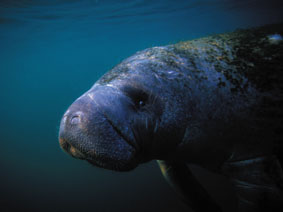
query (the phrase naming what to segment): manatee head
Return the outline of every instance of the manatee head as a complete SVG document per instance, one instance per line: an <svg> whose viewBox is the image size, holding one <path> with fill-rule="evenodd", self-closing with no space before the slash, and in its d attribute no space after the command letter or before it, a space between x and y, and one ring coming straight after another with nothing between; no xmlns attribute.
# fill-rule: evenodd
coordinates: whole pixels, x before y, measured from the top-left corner
<svg viewBox="0 0 283 212"><path fill-rule="evenodd" d="M93 87L76 100L67 110L63 116L60 126L59 139L61 148L74 157L85 160L96 166L112 170L125 171L135 168L139 164L154 159L165 157L175 148L178 138L179 133L170 129L175 127L171 126L175 117L173 111L177 112L168 101L169 97L168 90L158 78L157 74L153 74L151 66L154 62L147 59L150 56L145 56L147 51L137 54L126 60L114 68L95 83ZM175 98L171 98L173 102Z"/></svg>

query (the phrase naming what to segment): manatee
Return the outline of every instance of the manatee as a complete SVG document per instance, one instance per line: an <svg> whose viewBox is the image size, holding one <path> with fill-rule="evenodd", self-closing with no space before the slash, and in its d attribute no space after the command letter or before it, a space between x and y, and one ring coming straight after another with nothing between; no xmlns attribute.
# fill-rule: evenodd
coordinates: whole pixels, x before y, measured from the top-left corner
<svg viewBox="0 0 283 212"><path fill-rule="evenodd" d="M227 177L235 190L238 198L238 211L252 212L257 211L283 211L283 175L281 167L283 148L283 41L283 23L238 30L233 32L215 35L160 47L153 47L140 51L126 59L105 74L67 109L61 121L59 135L59 141L61 148L75 158L82 159L95 166L117 171L130 171L140 164L156 159L164 176L187 204L195 211L221 211L221 207L217 205L190 170L188 164L194 164Z"/></svg>

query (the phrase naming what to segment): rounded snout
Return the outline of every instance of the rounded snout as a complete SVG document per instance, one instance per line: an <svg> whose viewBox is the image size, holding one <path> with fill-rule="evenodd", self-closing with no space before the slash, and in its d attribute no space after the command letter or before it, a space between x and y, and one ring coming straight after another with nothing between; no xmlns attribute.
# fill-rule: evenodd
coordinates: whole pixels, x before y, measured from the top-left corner
<svg viewBox="0 0 283 212"><path fill-rule="evenodd" d="M76 131L81 128L82 128L83 119L83 112L79 111L74 113L72 113L68 110L64 115L61 122L60 126L59 137L59 142L60 146L64 151L68 153L72 156L79 159L84 159L86 158L84 154L80 151L72 144L68 141L67 136L68 138L67 132L71 129L75 130Z"/></svg>
<svg viewBox="0 0 283 212"><path fill-rule="evenodd" d="M94 165L114 170L128 170L134 168L138 164L136 156L138 149L132 129L129 125L129 101L127 96L123 95L120 91L107 87L100 87L95 90L88 91L80 97L68 108L61 121L59 135L59 141L61 148L72 156L79 159L83 159Z"/></svg>

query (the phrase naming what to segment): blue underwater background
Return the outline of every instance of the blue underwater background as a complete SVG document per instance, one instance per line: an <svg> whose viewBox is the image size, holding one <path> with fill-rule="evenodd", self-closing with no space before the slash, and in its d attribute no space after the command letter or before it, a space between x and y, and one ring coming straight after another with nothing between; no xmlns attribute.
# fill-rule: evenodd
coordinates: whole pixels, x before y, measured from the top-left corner
<svg viewBox="0 0 283 212"><path fill-rule="evenodd" d="M141 165L131 172L121 173L96 168L83 161L73 159L61 150L58 143L58 131L61 117L69 105L84 92L89 89L98 78L122 60L140 50L154 46L164 45L217 33L229 32L239 28L245 28L283 21L283 5L282 0L140 0L0 0L0 143L0 212L23 211L34 211L71 212L75 211L108 212L131 211L140 212L171 211L186 212L191 211L177 196L164 180L155 161ZM226 211L235 211L235 196L225 178L214 175L196 167L192 168L203 184Z"/></svg>

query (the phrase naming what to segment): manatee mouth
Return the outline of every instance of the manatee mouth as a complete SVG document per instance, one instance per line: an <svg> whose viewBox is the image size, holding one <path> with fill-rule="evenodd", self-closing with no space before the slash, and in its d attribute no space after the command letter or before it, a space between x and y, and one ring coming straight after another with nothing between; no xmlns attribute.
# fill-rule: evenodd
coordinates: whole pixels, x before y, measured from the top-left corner
<svg viewBox="0 0 283 212"><path fill-rule="evenodd" d="M60 137L59 139L59 143L62 149L73 157L78 159L82 159L82 160L86 159L86 155L84 154L77 148L72 145L66 140Z"/></svg>
<svg viewBox="0 0 283 212"><path fill-rule="evenodd" d="M139 151L139 147L131 137L131 135L129 135L121 129L114 124L114 122L105 114L103 114L108 124L111 129L122 142L125 142L128 147L127 153L131 155L129 159L127 160L123 160L115 159L107 157L103 157L103 155L97 154L90 154L90 158L88 153L86 153L87 157L83 159L95 166L112 170L117 171L128 171L133 169L138 165L139 161L137 155Z"/></svg>
<svg viewBox="0 0 283 212"><path fill-rule="evenodd" d="M111 132L113 132L115 139L119 141L119 143L123 143L124 148L123 155L128 155L127 159L119 158L114 158L97 153L95 149L88 151L83 151L86 156L85 158L81 158L88 162L92 165L102 168L104 168L116 171L128 171L134 169L139 163L139 157L137 157L139 151L139 147L136 142L131 130L126 130L122 126L121 128L118 122L112 120L107 114L104 113L100 114L104 117L105 123ZM113 149L109 149L109 152L113 152L113 154L116 154L116 147L113 147ZM125 128L128 129L128 127Z"/></svg>
<svg viewBox="0 0 283 212"><path fill-rule="evenodd" d="M135 141L132 141L130 133L128 133L126 125L120 125L116 120L112 121L108 116L102 113L96 113L96 117L100 120L100 124L90 125L88 124L93 122L90 120L86 121L81 125L70 125L71 122L67 119L63 118L60 128L59 137L59 142L61 149L76 159L84 160L95 166L117 171L127 171L135 168L138 164L138 160L136 156L138 151L137 145L135 145Z"/></svg>
<svg viewBox="0 0 283 212"><path fill-rule="evenodd" d="M116 135L118 140L125 143L126 148L123 152L123 157L115 157L115 155L119 150L116 152L115 148L108 150L106 154L98 148L84 148L80 145L72 145L73 141L63 138L59 138L60 145L63 150L74 158L84 160L94 166L111 170L116 171L128 171L133 169L137 166L139 162L137 156L137 151L135 147L131 143L123 134L111 121L107 121L109 124L109 126Z"/></svg>
<svg viewBox="0 0 283 212"><path fill-rule="evenodd" d="M135 152L139 152L139 148L140 149L135 140L135 138L132 133L132 131L127 133L131 133L132 134L127 136L127 134L122 132L122 130L121 130L115 125L111 119L109 119L104 113L105 118L114 131L116 132L118 136L122 138L125 142L135 149Z"/></svg>

